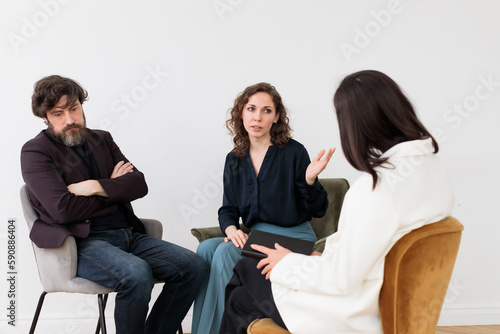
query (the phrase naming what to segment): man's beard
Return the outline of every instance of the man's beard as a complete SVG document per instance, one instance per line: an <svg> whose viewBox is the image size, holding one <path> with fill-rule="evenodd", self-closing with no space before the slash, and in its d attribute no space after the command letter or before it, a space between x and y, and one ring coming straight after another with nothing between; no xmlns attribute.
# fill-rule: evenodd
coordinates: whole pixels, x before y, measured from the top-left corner
<svg viewBox="0 0 500 334"><path fill-rule="evenodd" d="M49 121L47 130L52 137L58 142L64 145L69 147L73 147L82 144L86 139L86 124L80 125L82 124L76 124L66 126L60 133L55 133L53 126ZM66 134L66 131L70 129L76 129L69 132L69 134Z"/></svg>

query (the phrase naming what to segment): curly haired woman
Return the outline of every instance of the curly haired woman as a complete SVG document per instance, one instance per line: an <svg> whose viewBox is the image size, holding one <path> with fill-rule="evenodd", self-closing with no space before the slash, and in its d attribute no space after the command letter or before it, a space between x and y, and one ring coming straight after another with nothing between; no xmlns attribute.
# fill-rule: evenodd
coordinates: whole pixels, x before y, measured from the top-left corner
<svg viewBox="0 0 500 334"><path fill-rule="evenodd" d="M274 87L267 83L259 83L246 88L236 99L226 125L233 137L234 148L226 157L223 180L224 184L223 204L218 213L220 227L225 237L205 240L199 245L197 253L205 259L209 273L195 300L192 331L193 334L218 334L224 309L224 298L225 288L232 275L235 264L242 258L241 250L249 236L239 228L240 217L245 227L307 240L317 240L309 222L312 217L320 217L324 215L328 206L327 193L316 178L324 170L335 149L322 150L311 163L305 147L291 138L291 131L286 109L279 94Z"/></svg>

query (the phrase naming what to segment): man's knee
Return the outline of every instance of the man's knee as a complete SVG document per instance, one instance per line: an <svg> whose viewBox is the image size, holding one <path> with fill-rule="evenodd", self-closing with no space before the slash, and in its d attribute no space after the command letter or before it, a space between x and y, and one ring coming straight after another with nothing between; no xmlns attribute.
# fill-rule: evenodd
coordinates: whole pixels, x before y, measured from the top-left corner
<svg viewBox="0 0 500 334"><path fill-rule="evenodd" d="M139 288L148 290L151 290L154 285L154 281L152 271L149 265L144 261L138 258L134 261L130 261L125 264L116 264L121 267L120 272L120 276L119 286L114 290L118 291L126 289Z"/></svg>
<svg viewBox="0 0 500 334"><path fill-rule="evenodd" d="M194 253L193 253L189 261L189 266L186 275L186 280L193 281L193 280L197 282L196 284L201 284L202 281L205 276L208 272L208 267L205 261L198 255Z"/></svg>

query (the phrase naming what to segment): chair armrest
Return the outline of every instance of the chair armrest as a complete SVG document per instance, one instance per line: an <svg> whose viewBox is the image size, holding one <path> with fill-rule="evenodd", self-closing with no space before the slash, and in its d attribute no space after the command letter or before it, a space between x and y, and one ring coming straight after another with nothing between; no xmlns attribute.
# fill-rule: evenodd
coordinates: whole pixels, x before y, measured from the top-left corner
<svg viewBox="0 0 500 334"><path fill-rule="evenodd" d="M218 237L223 237L225 236L217 225L213 227L195 228L191 228L191 234L197 238L200 243L205 240L208 239ZM244 232L248 234L250 233L250 229L245 226L242 224L240 224L240 229Z"/></svg>
<svg viewBox="0 0 500 334"><path fill-rule="evenodd" d="M191 234L195 237L197 238L200 243L205 240L208 239L218 237L224 237L224 234L221 232L220 227L216 226L212 227L198 228L192 228L191 230Z"/></svg>
<svg viewBox="0 0 500 334"><path fill-rule="evenodd" d="M247 330L247 334L291 334L289 331L281 327L275 323L272 319L268 318L264 318L262 319L256 319L248 326Z"/></svg>
<svg viewBox="0 0 500 334"><path fill-rule="evenodd" d="M160 221L153 219L140 218L141 221L145 227L146 233L147 235L155 238L162 239L163 230L163 226Z"/></svg>
<svg viewBox="0 0 500 334"><path fill-rule="evenodd" d="M322 253L323 253L324 250L327 237L325 237L316 241L314 247L314 251L316 251Z"/></svg>
<svg viewBox="0 0 500 334"><path fill-rule="evenodd" d="M45 291L50 292L61 291L61 287L65 287L67 282L76 277L77 267L77 252L76 243L74 237L68 236L58 248L39 248L33 242L32 245L37 264L40 280Z"/></svg>

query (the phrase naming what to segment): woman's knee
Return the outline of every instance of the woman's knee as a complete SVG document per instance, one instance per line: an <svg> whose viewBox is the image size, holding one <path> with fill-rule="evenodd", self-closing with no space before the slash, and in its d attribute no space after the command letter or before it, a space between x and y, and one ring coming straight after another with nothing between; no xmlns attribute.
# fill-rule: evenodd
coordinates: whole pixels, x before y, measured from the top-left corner
<svg viewBox="0 0 500 334"><path fill-rule="evenodd" d="M209 265L212 261L214 254L221 243L224 243L223 238L211 238L201 242L198 246L196 253Z"/></svg>
<svg viewBox="0 0 500 334"><path fill-rule="evenodd" d="M231 241L227 243L223 243L218 246L214 253L212 263L212 268L230 267L232 271L232 269L236 263L241 257L241 250L235 246Z"/></svg>

